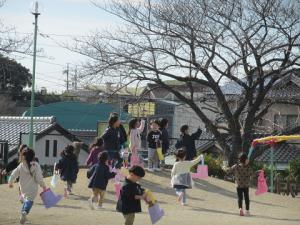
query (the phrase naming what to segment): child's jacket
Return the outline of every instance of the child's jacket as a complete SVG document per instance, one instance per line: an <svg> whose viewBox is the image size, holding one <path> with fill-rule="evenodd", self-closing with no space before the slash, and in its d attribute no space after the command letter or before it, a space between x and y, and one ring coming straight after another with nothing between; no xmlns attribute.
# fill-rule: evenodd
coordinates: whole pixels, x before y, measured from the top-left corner
<svg viewBox="0 0 300 225"><path fill-rule="evenodd" d="M233 166L232 166L230 170L230 172L233 172L235 179L236 186L240 188L246 188L250 186L250 180L252 173L251 167L249 165L237 164Z"/></svg>
<svg viewBox="0 0 300 225"><path fill-rule="evenodd" d="M56 166L56 169L60 169L61 170L60 175L62 180L65 181L70 181L74 183L76 182L77 176L79 169L77 158L75 155L76 154L64 154Z"/></svg>
<svg viewBox="0 0 300 225"><path fill-rule="evenodd" d="M24 164L23 162L19 164L19 165L12 173L8 182L11 184L19 177L19 183L21 191L21 193L29 200L33 202L38 193L38 185L42 186L41 187L45 186L43 179L42 171L39 164L36 162L32 162L31 165L30 172L28 167L25 162Z"/></svg>
<svg viewBox="0 0 300 225"><path fill-rule="evenodd" d="M120 195L117 204L117 211L122 213L124 214L137 213L141 212L141 202L139 199L135 199L136 194L137 195L143 195L144 193L144 189L138 184L133 182L126 178L123 186L120 192Z"/></svg>
<svg viewBox="0 0 300 225"><path fill-rule="evenodd" d="M88 166L92 166L98 163L98 157L99 153L103 151L103 148L101 147L97 147L99 146L92 148L87 159L86 164Z"/></svg>
<svg viewBox="0 0 300 225"><path fill-rule="evenodd" d="M97 188L102 190L106 190L106 189L109 179L114 178L116 174L114 172L110 172L108 166L101 163L98 163L91 167L89 171L88 169L87 176L90 180L89 181L88 187L91 188Z"/></svg>

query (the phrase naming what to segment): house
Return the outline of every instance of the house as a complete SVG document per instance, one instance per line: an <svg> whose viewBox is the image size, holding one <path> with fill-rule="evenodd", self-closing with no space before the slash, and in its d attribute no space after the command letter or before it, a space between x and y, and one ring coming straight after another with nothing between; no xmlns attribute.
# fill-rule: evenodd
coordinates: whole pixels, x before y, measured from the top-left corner
<svg viewBox="0 0 300 225"><path fill-rule="evenodd" d="M33 129L34 133L34 143L33 147L41 165L52 165L59 160L61 151L65 148L66 145L81 141L74 135L64 128L56 121L55 117L34 117ZM16 157L18 149L18 146L22 143L28 143L28 140L30 128L30 117L0 117L0 140L8 142L9 149L8 154L9 161ZM88 155L88 149L87 145L83 145L80 151L78 160L80 165L85 165L85 161Z"/></svg>
<svg viewBox="0 0 300 225"><path fill-rule="evenodd" d="M274 150L274 165L277 171L278 170L284 170L288 168L288 166L289 162L296 159L300 157L300 148L298 145L292 144L286 142L282 142L275 145ZM271 152L269 147L259 156L255 159L256 162L260 162L265 164L269 164L270 162L270 156Z"/></svg>
<svg viewBox="0 0 300 225"><path fill-rule="evenodd" d="M111 112L118 112L121 116L121 120L126 121L128 118L128 114L110 104L104 103L99 103L95 104L87 103L76 101L68 101L66 102L60 102L49 104L39 106L34 109L34 116L43 117L55 116L56 120L62 127L66 129L71 133L81 138L85 143L89 145L94 139L97 135L97 125L99 121L108 121ZM24 112L23 116L27 116L31 115L29 110Z"/></svg>

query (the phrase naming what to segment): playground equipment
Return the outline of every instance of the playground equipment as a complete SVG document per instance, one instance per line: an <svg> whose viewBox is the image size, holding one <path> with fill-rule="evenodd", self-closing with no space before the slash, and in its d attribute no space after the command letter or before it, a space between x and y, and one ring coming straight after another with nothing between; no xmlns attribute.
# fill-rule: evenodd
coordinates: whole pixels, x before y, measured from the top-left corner
<svg viewBox="0 0 300 225"><path fill-rule="evenodd" d="M284 141L293 140L300 140L300 135L291 135L287 136L271 136L257 139L253 140L251 146L249 150L248 156L249 160L255 148L258 144L264 144L269 145L271 146L270 161L271 172L270 183L270 191L273 192L274 190L274 149L277 143Z"/></svg>

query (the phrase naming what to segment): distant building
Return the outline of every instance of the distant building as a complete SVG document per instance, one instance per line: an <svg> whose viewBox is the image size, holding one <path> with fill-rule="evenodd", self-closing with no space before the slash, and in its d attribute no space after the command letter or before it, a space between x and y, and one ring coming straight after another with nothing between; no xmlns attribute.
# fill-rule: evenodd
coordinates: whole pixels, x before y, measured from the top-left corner
<svg viewBox="0 0 300 225"><path fill-rule="evenodd" d="M54 117L34 117L34 145L33 147L41 165L52 165L59 160L61 152L68 144L73 144L73 142L82 142L78 138L60 125L57 122ZM9 161L17 156L18 147L20 144L24 144L28 143L28 139L30 128L30 117L0 117L0 140L8 142L9 148ZM78 160L79 160L80 165L85 165L85 161L88 155L88 145L82 145L79 156Z"/></svg>

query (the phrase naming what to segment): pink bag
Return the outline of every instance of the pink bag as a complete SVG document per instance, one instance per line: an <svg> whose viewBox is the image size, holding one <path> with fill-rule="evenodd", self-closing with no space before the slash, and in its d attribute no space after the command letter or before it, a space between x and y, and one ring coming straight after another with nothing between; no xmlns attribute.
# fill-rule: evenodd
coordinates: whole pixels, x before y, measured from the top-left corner
<svg viewBox="0 0 300 225"><path fill-rule="evenodd" d="M197 169L197 173L192 173L192 178L199 179L204 179L208 178L208 166L206 165L198 165Z"/></svg>
<svg viewBox="0 0 300 225"><path fill-rule="evenodd" d="M52 192L50 188L47 189L40 193L40 196L42 200L45 207L46 208L50 208L56 205L62 198L63 197L59 195L57 196Z"/></svg>
<svg viewBox="0 0 300 225"><path fill-rule="evenodd" d="M115 188L115 194L117 198L118 199L119 199L120 193L122 186L120 182L117 182L114 184Z"/></svg>
<svg viewBox="0 0 300 225"><path fill-rule="evenodd" d="M264 172L262 169L259 173L257 184L257 189L255 193L257 195L263 194L268 192L268 188L266 180L264 176Z"/></svg>
<svg viewBox="0 0 300 225"><path fill-rule="evenodd" d="M160 208L158 203L155 203L154 205L148 208L149 215L152 223L153 224L157 223L164 215L164 211L161 209Z"/></svg>

